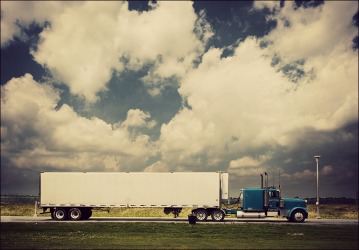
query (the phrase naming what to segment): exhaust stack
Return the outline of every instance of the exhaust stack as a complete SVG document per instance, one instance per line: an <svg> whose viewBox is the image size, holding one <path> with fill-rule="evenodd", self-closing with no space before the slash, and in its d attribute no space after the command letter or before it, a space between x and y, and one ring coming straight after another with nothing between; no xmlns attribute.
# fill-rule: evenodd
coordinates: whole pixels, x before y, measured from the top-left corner
<svg viewBox="0 0 359 250"><path fill-rule="evenodd" d="M265 189L268 189L268 175L265 171Z"/></svg>
<svg viewBox="0 0 359 250"><path fill-rule="evenodd" d="M261 189L263 189L263 176L264 175L260 174L261 178Z"/></svg>

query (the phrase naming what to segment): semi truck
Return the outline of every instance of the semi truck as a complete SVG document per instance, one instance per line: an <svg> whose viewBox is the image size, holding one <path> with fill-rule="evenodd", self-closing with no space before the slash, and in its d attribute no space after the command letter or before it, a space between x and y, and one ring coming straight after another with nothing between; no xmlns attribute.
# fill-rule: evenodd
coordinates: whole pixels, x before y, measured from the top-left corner
<svg viewBox="0 0 359 250"><path fill-rule="evenodd" d="M206 221L209 216L215 221L223 221L225 217L234 214L239 218L263 218L271 216L282 216L293 222L303 222L308 216L305 199L282 198L280 190L274 187L268 187L268 177L266 173L265 187L263 183L263 175L261 175L261 188L242 188L237 199L229 198L229 174L224 172L177 172L161 173L127 172L44 172L40 174L39 200L37 204L37 209L42 209L42 213L50 213L52 219L60 221L65 220L86 220L92 217L92 209L127 208L162 208L165 214L173 214L176 218L183 208L190 208L197 221Z"/></svg>

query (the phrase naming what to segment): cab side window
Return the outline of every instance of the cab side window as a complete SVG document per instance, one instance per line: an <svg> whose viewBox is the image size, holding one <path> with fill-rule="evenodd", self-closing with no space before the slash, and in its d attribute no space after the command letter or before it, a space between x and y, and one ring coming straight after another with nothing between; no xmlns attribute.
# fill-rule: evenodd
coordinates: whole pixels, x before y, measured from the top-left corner
<svg viewBox="0 0 359 250"><path fill-rule="evenodd" d="M278 197L278 192L276 191L270 191L269 194L270 197Z"/></svg>

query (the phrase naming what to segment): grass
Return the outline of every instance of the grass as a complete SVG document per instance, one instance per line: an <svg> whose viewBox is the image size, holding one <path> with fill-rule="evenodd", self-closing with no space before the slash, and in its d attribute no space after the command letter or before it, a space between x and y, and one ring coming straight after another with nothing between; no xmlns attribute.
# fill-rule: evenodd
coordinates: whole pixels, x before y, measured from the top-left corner
<svg viewBox="0 0 359 250"><path fill-rule="evenodd" d="M196 225L167 223L1 223L1 249L73 249L77 248L86 249L200 249L358 249L358 226L339 226L325 225L319 226L300 224L197 224Z"/></svg>
<svg viewBox="0 0 359 250"><path fill-rule="evenodd" d="M163 208L111 208L109 213L102 211L94 210L93 215L95 217L173 217L172 214L167 215L163 213ZM358 219L358 206L355 204L324 204L320 206L320 212L321 218L326 219ZM1 205L1 216L32 216L34 213L34 203L30 204L30 203L2 202ZM316 206L312 204L308 204L307 207L309 214L309 219L313 219L317 217L316 210ZM179 217L187 217L187 215L191 213L191 208L184 208L181 213ZM49 216L49 213L44 215L38 215L41 216Z"/></svg>
<svg viewBox="0 0 359 250"><path fill-rule="evenodd" d="M93 210L93 217L173 217L173 214L165 215L162 208L111 208L108 212L104 210ZM1 216L33 216L34 214L35 205L26 203L13 203L1 202ZM187 217L187 215L191 213L191 208L184 208L178 217ZM39 214L43 210L38 210L38 216L49 216L49 214Z"/></svg>
<svg viewBox="0 0 359 250"><path fill-rule="evenodd" d="M325 205L320 205L320 214L321 218L328 219L357 219L358 221L358 205L354 204L323 204ZM317 217L316 205L310 204L306 206L309 213L309 219L313 219Z"/></svg>
<svg viewBox="0 0 359 250"><path fill-rule="evenodd" d="M164 208L111 208L109 212L100 211L98 210L94 210L93 215L95 217L173 217L173 214L171 213L168 215L164 214L163 209ZM191 213L192 208L183 208L181 213L178 216L183 218L189 216L187 215Z"/></svg>

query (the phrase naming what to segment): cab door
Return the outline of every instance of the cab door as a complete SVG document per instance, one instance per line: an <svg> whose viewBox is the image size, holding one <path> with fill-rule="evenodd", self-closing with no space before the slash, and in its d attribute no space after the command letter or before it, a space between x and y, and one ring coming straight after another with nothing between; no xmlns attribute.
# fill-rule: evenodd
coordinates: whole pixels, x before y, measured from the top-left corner
<svg viewBox="0 0 359 250"><path fill-rule="evenodd" d="M271 190L273 191L269 191L269 205L268 210L273 211L277 211L279 209L279 205L280 197L279 192L275 190Z"/></svg>

